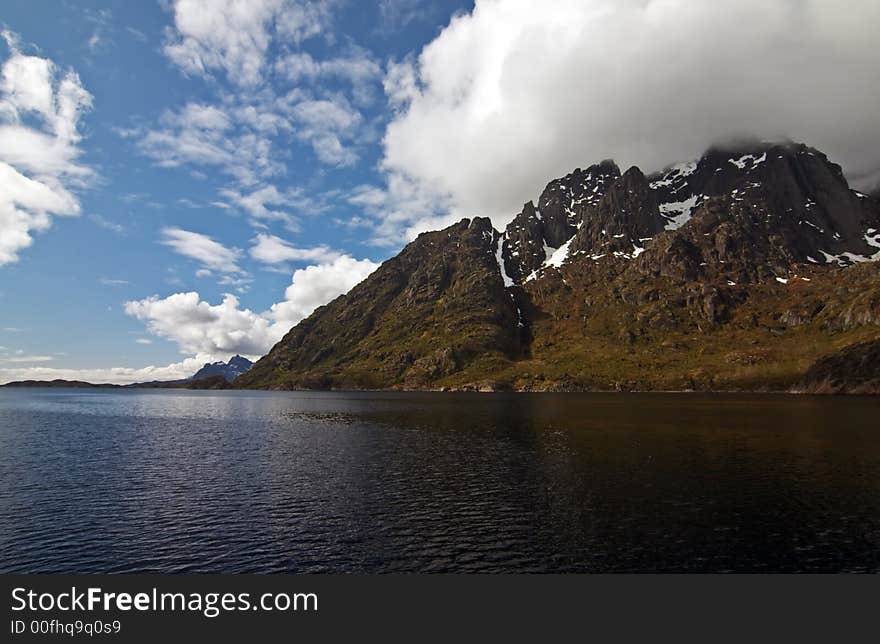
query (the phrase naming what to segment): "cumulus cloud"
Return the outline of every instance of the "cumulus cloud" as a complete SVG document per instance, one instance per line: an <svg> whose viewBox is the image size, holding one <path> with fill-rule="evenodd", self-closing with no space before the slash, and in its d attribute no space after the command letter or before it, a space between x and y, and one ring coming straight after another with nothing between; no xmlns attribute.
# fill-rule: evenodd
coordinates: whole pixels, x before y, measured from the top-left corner
<svg viewBox="0 0 880 644"><path fill-rule="evenodd" d="M694 158L714 141L746 135L768 138L788 137L817 146L843 165L851 180L864 186L880 176L880 50L876 46L876 26L880 21L880 4L871 0L854 0L845 10L826 0L793 2L756 0L552 0L537 6L529 0L478 1L472 13L458 16L414 59L389 66L385 90L396 113L385 133L383 166L389 176L386 205L373 212L386 231L416 231L442 213L490 215L501 226L552 178L607 157L651 171L675 160ZM423 210L405 208L414 193L430 198L415 201Z"/></svg>
<svg viewBox="0 0 880 644"><path fill-rule="evenodd" d="M238 353L246 355L261 355L272 342L270 334L270 321L247 309L240 309L237 296L227 294L219 305L214 305L201 301L197 292L175 293L163 299L155 296L138 301L125 302L125 313L146 322L148 330L155 335L172 340L178 344L182 352L190 354L208 354L212 355Z"/></svg>
<svg viewBox="0 0 880 644"><path fill-rule="evenodd" d="M1 35L11 53L0 69L0 232L0 266L17 261L20 251L33 243L33 233L46 230L51 226L52 216L75 216L80 214L80 203L73 190L86 186L92 175L91 171L78 161L81 151L78 146L81 137L78 130L81 115L92 106L92 97L83 87L77 74L71 70L61 72L51 60L21 53L16 35L4 30Z"/></svg>
<svg viewBox="0 0 880 644"><path fill-rule="evenodd" d="M330 262L305 267L294 272L291 284L286 288L284 301L273 305L268 314L275 322L275 326L287 330L309 315L318 307L345 293L378 268L378 264L366 259L358 260L344 254Z"/></svg>
<svg viewBox="0 0 880 644"><path fill-rule="evenodd" d="M274 35L297 42L321 33L330 19L329 3L297 0L173 0L171 7L174 18L174 27L167 30L164 53L186 73L205 76L216 70L223 71L231 81L244 87L253 87L261 82L266 64L266 54Z"/></svg>
<svg viewBox="0 0 880 644"><path fill-rule="evenodd" d="M163 244L170 247L176 252L199 262L205 269L222 273L231 274L243 272L237 263L241 253L240 249L226 247L206 235L173 227L167 227L162 230Z"/></svg>
<svg viewBox="0 0 880 644"><path fill-rule="evenodd" d="M284 301L275 304L267 311L257 312L241 307L237 297L228 293L219 304L213 305L202 300L197 292L177 293L164 298L153 296L142 300L126 302L124 307L127 314L145 322L149 331L155 335L176 342L183 353L196 354L214 359L225 359L237 353L254 359L266 353L293 326L311 313L316 308L343 294L377 268L376 264L368 260L357 260L349 256L340 256L327 263L312 265L294 272L290 286L286 289Z"/></svg>

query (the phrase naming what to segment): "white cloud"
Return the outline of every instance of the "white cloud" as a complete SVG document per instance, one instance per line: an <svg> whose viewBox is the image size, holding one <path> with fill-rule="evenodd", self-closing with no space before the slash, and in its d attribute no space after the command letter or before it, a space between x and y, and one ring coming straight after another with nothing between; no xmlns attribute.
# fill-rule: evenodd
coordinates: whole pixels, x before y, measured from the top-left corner
<svg viewBox="0 0 880 644"><path fill-rule="evenodd" d="M176 380L190 377L207 362L212 361L211 356L195 356L167 366L151 366L140 368L119 367L83 369L44 367L0 368L0 383L21 380L52 380L56 379L79 380L94 383L127 384L135 382L146 382L158 380Z"/></svg>
<svg viewBox="0 0 880 644"><path fill-rule="evenodd" d="M275 326L286 331L313 312L318 307L347 292L377 269L379 265L367 259L357 260L344 254L330 262L305 267L294 272L291 283L285 291L285 300L272 306L268 314L275 322Z"/></svg>
<svg viewBox="0 0 880 644"><path fill-rule="evenodd" d="M353 164L358 158L357 154L343 142L354 139L363 120L361 113L351 107L343 97L331 99L305 100L294 105L291 111L293 117L299 126L296 131L297 137L311 144L313 150L320 161L329 165L346 166Z"/></svg>
<svg viewBox="0 0 880 644"><path fill-rule="evenodd" d="M129 281L121 279L102 278L98 280L102 284L108 286L123 286L131 284Z"/></svg>
<svg viewBox="0 0 880 644"><path fill-rule="evenodd" d="M281 127L287 121L276 115L251 105L213 105L189 102L177 111L168 110L160 117L158 127L150 129L138 128L122 131L123 136L134 137L141 153L155 160L160 167L176 168L185 165L216 166L242 183L251 184L263 177L278 174L284 167L272 158L272 139L264 130L267 118L271 117L274 128Z"/></svg>
<svg viewBox="0 0 880 644"><path fill-rule="evenodd" d="M294 192L280 192L276 186L269 184L247 193L232 189L222 189L220 195L230 200L237 206L245 211L252 217L258 220L281 220L291 226L295 226L295 220L290 214L270 206L296 206L300 201L301 195Z"/></svg>
<svg viewBox="0 0 880 644"><path fill-rule="evenodd" d="M194 259L203 265L206 269L226 274L243 273L237 262L241 254L241 250L234 248L228 248L206 235L172 227L162 229L163 244L170 247L176 252L187 257Z"/></svg>
<svg viewBox="0 0 880 644"><path fill-rule="evenodd" d="M89 217L91 221L100 227L115 233L118 234L122 234L126 232L126 228L122 225L112 221L98 214L93 214Z"/></svg>
<svg viewBox="0 0 880 644"><path fill-rule="evenodd" d="M211 204L220 207L235 206L248 213L255 228L266 228L266 219L283 220L288 230L296 230L296 222L284 209L305 201L300 188L284 190L271 183L284 174L292 145L299 142L310 148L321 163L333 166L350 166L358 160L357 145L376 133L374 124L364 129L363 115L351 105L369 104L377 93L383 70L368 51L353 44L346 45L345 54L320 61L297 49L304 40L322 34L330 41L332 34L326 31L338 0L167 0L165 7L173 14L173 25L166 29L163 53L186 74L212 78L213 101L189 103L177 109L166 110L155 124L116 129L120 137L133 139L139 151L161 167L174 168L189 166L194 177L209 178L200 168L217 168L234 179L220 191L222 199ZM329 78L343 82L343 86L332 93L319 82ZM283 88L281 82L309 85Z"/></svg>
<svg viewBox="0 0 880 644"><path fill-rule="evenodd" d="M214 106L195 103L188 103L183 109L177 117L182 124L190 128L212 131L224 131L229 129L230 125L230 120L226 113Z"/></svg>
<svg viewBox="0 0 880 644"><path fill-rule="evenodd" d="M245 195L235 199L255 217L268 218L271 214L261 206L254 208L246 199L252 194L262 204L286 205L300 193L294 190L280 191L267 180L285 173L285 158L291 139L300 141L311 147L320 161L328 165L347 166L359 159L353 147L362 137L363 116L342 94L318 99L297 89L278 97L270 88L254 94L224 95L217 104L191 102L176 110L166 110L153 127L138 127L116 130L121 137L133 139L138 150L161 167L176 168L184 166L217 168L234 179L237 185L228 189L227 198L234 194Z"/></svg>
<svg viewBox="0 0 880 644"><path fill-rule="evenodd" d="M340 256L329 262L309 266L294 272L290 286L286 289L284 301L275 304L267 311L260 313L241 307L237 296L226 294L221 303L214 305L201 300L197 292L177 293L164 298L155 296L138 301L125 302L126 313L145 322L149 331L155 335L176 342L183 353L197 354L215 359L225 359L236 353L254 358L264 355L293 326L321 305L346 292L378 267L370 260L357 260L349 256Z"/></svg>
<svg viewBox="0 0 880 644"><path fill-rule="evenodd" d="M152 344L152 340L147 338L138 338L134 341L138 344L145 345L150 345Z"/></svg>
<svg viewBox="0 0 880 644"><path fill-rule="evenodd" d="M249 252L253 259L266 264L281 264L291 261L315 261L324 263L331 262L340 257L341 253L335 251L324 245L311 248L295 248L288 242L274 235L259 233L253 240L253 245Z"/></svg>
<svg viewBox="0 0 880 644"><path fill-rule="evenodd" d="M317 60L306 52L291 53L276 60L274 66L276 73L293 83L310 82L326 79L339 79L350 83L355 100L360 104L369 104L373 98L373 89L382 79L382 68L366 50L356 49L351 55L336 57L324 60Z"/></svg>
<svg viewBox="0 0 880 644"><path fill-rule="evenodd" d="M850 178L865 182L880 175L880 60L875 27L880 21L880 4L872 0L856 0L844 10L825 0L795 2L672 0L547 0L537 10L532 0L478 1L470 14L456 16L414 62L389 66L385 92L398 111L385 133L383 166L389 176L388 207L375 214L387 233L417 232L419 221L432 222L432 214L490 215L499 226L509 220L525 200L534 199L548 180L604 158L613 157L624 167L637 163L647 172L674 160L694 158L715 140L747 134L767 138L786 136L817 146L843 165ZM409 211L398 206L415 192L427 198L428 209Z"/></svg>
<svg viewBox="0 0 880 644"><path fill-rule="evenodd" d="M135 28L126 25L125 29L129 34L141 43L145 43L149 41L149 39L147 35L141 31Z"/></svg>
<svg viewBox="0 0 880 644"><path fill-rule="evenodd" d="M46 362L54 360L52 356L38 355L18 355L14 357L0 358L0 362L15 363L30 363Z"/></svg>
<svg viewBox="0 0 880 644"><path fill-rule="evenodd" d="M386 176L386 187L362 185L354 189L347 202L360 208L370 219L354 218L350 221L371 230L370 243L380 246L394 247L412 239L421 232L440 229L462 218L450 196L439 192L436 188L416 181L402 173L392 172Z"/></svg>
<svg viewBox="0 0 880 644"><path fill-rule="evenodd" d="M433 7L433 5L422 0L379 0L380 17L383 25L383 30L390 32L401 29L406 26L411 22L429 13Z"/></svg>
<svg viewBox="0 0 880 644"><path fill-rule="evenodd" d="M218 355L239 353L243 355L255 356L262 355L281 336L271 333L271 321L247 309L239 309L239 299L228 293L220 304L214 305L201 301L197 292L175 293L163 299L155 296L138 301L130 301L125 304L126 313L146 322L148 330L155 335L169 339L177 343L183 353Z"/></svg>
<svg viewBox="0 0 880 644"><path fill-rule="evenodd" d="M46 230L51 226L52 216L75 216L80 214L80 204L72 189L84 187L93 173L78 162L80 136L78 130L80 116L92 106L92 97L82 86L79 78L74 71L60 72L51 60L21 53L16 36L7 30L1 34L9 47L10 55L0 70L0 231L0 266L17 261L20 251L33 243L32 233Z"/></svg>
<svg viewBox="0 0 880 644"><path fill-rule="evenodd" d="M268 49L274 34L295 43L316 35L323 30L330 17L327 3L290 0L173 0L174 28L168 28L164 53L186 73L205 76L216 70L223 70L231 81L244 87L253 87L262 82Z"/></svg>
<svg viewBox="0 0 880 644"><path fill-rule="evenodd" d="M298 44L310 38L321 34L330 24L334 7L339 3L334 0L301 0L297 2L284 2L276 20L276 28L281 40Z"/></svg>
<svg viewBox="0 0 880 644"><path fill-rule="evenodd" d="M90 23L94 25L94 29L86 44L89 50L92 54L96 53L99 49L103 48L107 43L106 33L110 27L112 19L112 13L109 9L91 10L86 9L83 13L86 20Z"/></svg>
<svg viewBox="0 0 880 644"><path fill-rule="evenodd" d="M402 62L389 61L383 83L383 87L390 107L395 110L405 107L419 95L419 89L416 68L412 61L408 59Z"/></svg>

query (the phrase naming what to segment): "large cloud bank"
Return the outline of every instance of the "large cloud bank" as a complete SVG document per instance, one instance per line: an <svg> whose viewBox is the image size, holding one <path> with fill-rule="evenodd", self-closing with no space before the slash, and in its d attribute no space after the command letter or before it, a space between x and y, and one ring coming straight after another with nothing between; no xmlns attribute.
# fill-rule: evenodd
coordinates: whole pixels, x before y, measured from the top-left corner
<svg viewBox="0 0 880 644"><path fill-rule="evenodd" d="M456 17L415 59L390 66L385 90L399 111L386 130L384 166L389 176L386 199L378 202L374 214L384 218L388 235L401 225L413 231L446 221L435 217L449 208L454 216L486 214L502 225L550 179L603 158L614 157L623 167L635 163L647 172L679 159L695 158L712 142L742 135L802 140L823 150L844 166L851 181L863 188L880 180L880 50L875 42L880 6L875 0L832 1L702 0L478 0L472 13Z"/></svg>

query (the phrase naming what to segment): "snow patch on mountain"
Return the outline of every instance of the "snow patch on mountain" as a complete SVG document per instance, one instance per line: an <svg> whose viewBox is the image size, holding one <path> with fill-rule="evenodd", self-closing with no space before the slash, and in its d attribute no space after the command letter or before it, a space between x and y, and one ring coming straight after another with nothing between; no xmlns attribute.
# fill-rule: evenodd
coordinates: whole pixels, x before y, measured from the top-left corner
<svg viewBox="0 0 880 644"><path fill-rule="evenodd" d="M497 242L495 255L505 289L514 285L514 281L507 273L503 257L503 243L506 238L506 235L499 235Z"/></svg>
<svg viewBox="0 0 880 644"><path fill-rule="evenodd" d="M553 252L545 262L544 265L547 266L561 267L564 262L568 258L570 245L575 238L575 236L573 236L561 246Z"/></svg>
<svg viewBox="0 0 880 644"><path fill-rule="evenodd" d="M753 169L766 160L767 156L766 151L760 155L752 154L743 155L737 159L731 159L730 163L742 170L747 169L745 168Z"/></svg>
<svg viewBox="0 0 880 644"><path fill-rule="evenodd" d="M697 161L688 161L672 165L666 172L662 178L654 181L649 184L650 188L655 190L673 185L676 182L692 174L697 168Z"/></svg>
<svg viewBox="0 0 880 644"><path fill-rule="evenodd" d="M693 209L695 208L702 195L694 195L683 201L660 204L659 209L661 214L670 221L665 226L665 230L674 230L679 228L691 219Z"/></svg>

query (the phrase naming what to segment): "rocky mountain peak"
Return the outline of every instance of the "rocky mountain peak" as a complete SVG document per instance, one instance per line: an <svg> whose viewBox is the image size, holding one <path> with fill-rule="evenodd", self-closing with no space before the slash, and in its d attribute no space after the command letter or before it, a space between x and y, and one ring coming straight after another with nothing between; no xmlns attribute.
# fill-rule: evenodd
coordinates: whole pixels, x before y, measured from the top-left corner
<svg viewBox="0 0 880 644"><path fill-rule="evenodd" d="M623 173L609 160L551 181L536 202L528 201L501 234L484 218L465 219L443 230L424 233L347 294L320 308L290 331L237 385L289 388L421 388L477 385L492 376L505 386L523 389L614 387L624 386L682 388L730 383L793 382L816 357L824 333L854 339L873 337L866 328L880 323L880 274L872 260L880 259L880 208L875 198L850 190L841 169L818 150L794 143L752 142L712 147L697 160L676 164L647 176L636 166ZM707 361L714 365L711 377L699 370Z"/></svg>
<svg viewBox="0 0 880 644"><path fill-rule="evenodd" d="M212 363L207 363L189 379L192 380L197 380L210 377L222 376L226 381L230 382L248 371L253 367L254 363L247 359L239 355L235 355L227 362L219 361Z"/></svg>
<svg viewBox="0 0 880 644"><path fill-rule="evenodd" d="M579 168L564 177L550 182L539 197L538 207L546 224L546 240L549 246L557 248L570 238L581 219L584 207L597 205L601 201L609 186L621 176L620 170L613 160L605 160L584 170Z"/></svg>
<svg viewBox="0 0 880 644"><path fill-rule="evenodd" d="M539 210L535 208L533 202L529 201L523 207L506 228L502 240L502 258L506 272L516 283L520 283L532 272L542 265L552 250L549 253L545 235L547 231ZM561 221L557 219L555 223L563 229L568 228L567 221L563 217Z"/></svg>
<svg viewBox="0 0 880 644"><path fill-rule="evenodd" d="M504 231L502 245L502 256L507 273L515 282L520 283L549 260L557 250L572 239L584 214L585 210L600 203L610 186L620 178L620 170L613 160L604 160L585 169L575 169L572 173L550 182L541 193L536 208L533 202L528 202Z"/></svg>
<svg viewBox="0 0 880 644"><path fill-rule="evenodd" d="M828 160L824 154L803 144L760 142L710 148L698 161L674 166L649 177L651 187L656 193L661 214L668 220L667 230L679 229L700 211L712 212L708 219L717 223L736 222L741 237L759 244L773 237L780 255L787 261L820 263L835 262L846 264L870 258L875 252L868 230L876 228L877 208L872 200L850 189L840 167Z"/></svg>
<svg viewBox="0 0 880 644"><path fill-rule="evenodd" d="M573 235L556 249L532 260L525 279L538 275L546 266L557 266L580 252L596 260L607 257L634 259L657 243L663 248L676 250L665 257L659 249L642 258L640 265L657 269L674 267L675 275L688 275L740 266L739 279L760 279L786 272L792 263L835 263L843 265L880 258L880 208L874 198L850 189L841 168L819 151L799 143L751 141L712 147L696 161L678 163L647 177L635 166L608 184L602 198L577 210Z"/></svg>

